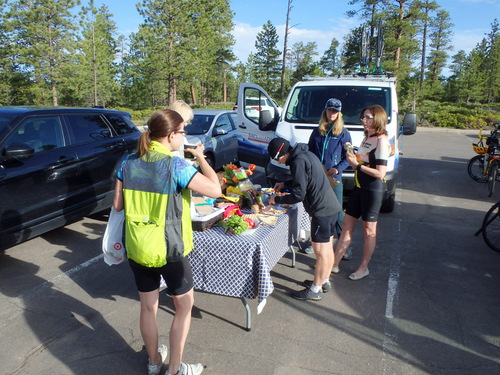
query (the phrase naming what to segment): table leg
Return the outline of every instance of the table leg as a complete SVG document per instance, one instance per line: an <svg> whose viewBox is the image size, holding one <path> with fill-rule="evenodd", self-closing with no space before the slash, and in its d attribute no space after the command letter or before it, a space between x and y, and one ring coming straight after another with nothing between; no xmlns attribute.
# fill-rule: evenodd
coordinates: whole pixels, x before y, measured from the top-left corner
<svg viewBox="0 0 500 375"><path fill-rule="evenodd" d="M295 248L292 246L289 247L292 252L292 268L295 268L296 264L296 259Z"/></svg>
<svg viewBox="0 0 500 375"><path fill-rule="evenodd" d="M245 298L244 297L240 297L246 310L247 316L246 330L249 331L251 330L251 311L249 306Z"/></svg>

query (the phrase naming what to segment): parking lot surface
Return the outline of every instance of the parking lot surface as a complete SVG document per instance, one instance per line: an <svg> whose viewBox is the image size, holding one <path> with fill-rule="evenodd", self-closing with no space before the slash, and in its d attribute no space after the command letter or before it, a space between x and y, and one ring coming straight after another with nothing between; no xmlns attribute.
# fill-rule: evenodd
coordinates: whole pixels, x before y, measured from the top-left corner
<svg viewBox="0 0 500 375"><path fill-rule="evenodd" d="M466 163L474 155L471 144L477 137L474 131L419 129L415 135L404 138L396 206L393 213L380 215L377 246L370 265L370 276L357 282L346 278L359 264L363 242L360 223L355 231L353 260L340 262L340 274L332 275L332 289L320 302L298 301L289 296L313 273L314 255L297 253L297 268L290 268L291 254L287 254L271 271L275 288L261 314L256 314L257 301L249 301L253 316L251 332L245 330L245 311L240 299L196 292L192 323L184 354L185 362L202 362L206 367L203 374L211 375L416 374L498 374L500 366L500 288L499 275L500 255L488 248L481 237L474 236L487 209L500 198L500 190L488 199L486 186L473 181L467 174ZM3 349L0 354L0 374L146 374L147 356L139 330L139 303L131 272L126 264L110 267L102 261L101 244L107 216L94 216L0 252L0 342ZM161 343L168 343L168 330L174 312L171 298L161 292L158 316Z"/></svg>

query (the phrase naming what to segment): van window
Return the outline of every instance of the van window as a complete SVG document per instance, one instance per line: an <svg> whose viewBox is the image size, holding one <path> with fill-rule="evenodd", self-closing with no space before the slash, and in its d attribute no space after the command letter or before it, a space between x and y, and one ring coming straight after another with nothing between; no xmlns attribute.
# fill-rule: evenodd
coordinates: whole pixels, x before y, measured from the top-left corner
<svg viewBox="0 0 500 375"><path fill-rule="evenodd" d="M292 123L303 123L318 124L325 104L329 98L338 98L342 103L342 112L345 124L360 124L359 117L363 108L370 105L376 104L381 105L385 110L389 117L392 112L391 103L391 93L390 88L382 87L356 86L306 86L304 87L296 87L291 96L288 105L285 115L285 121Z"/></svg>

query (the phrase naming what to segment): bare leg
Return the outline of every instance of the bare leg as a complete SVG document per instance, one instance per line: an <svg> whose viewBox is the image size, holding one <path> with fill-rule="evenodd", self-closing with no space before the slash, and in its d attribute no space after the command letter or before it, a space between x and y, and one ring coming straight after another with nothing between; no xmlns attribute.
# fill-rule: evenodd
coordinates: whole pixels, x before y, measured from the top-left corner
<svg viewBox="0 0 500 375"><path fill-rule="evenodd" d="M139 292L140 302L141 305L140 310L140 328L141 332L151 364L158 364L162 361L158 351L158 331L156 319L159 295L159 290L155 290L151 292Z"/></svg>
<svg viewBox="0 0 500 375"><path fill-rule="evenodd" d="M325 243L312 242L312 246L316 256L316 267L315 267L313 284L317 286L322 286L325 279L329 279L331 271L334 261L334 252L332 251L333 241L333 237L331 237L329 242Z"/></svg>
<svg viewBox="0 0 500 375"><path fill-rule="evenodd" d="M194 290L192 289L183 295L173 296L174 303L176 311L171 326L169 339L170 345L169 372L173 374L177 373L182 360L183 351L190 327L191 319L191 313L194 302Z"/></svg>
<svg viewBox="0 0 500 375"><path fill-rule="evenodd" d="M368 265L375 249L376 243L376 238L377 222L367 222L363 221L364 233L364 243L362 260L360 265L355 273L357 276L362 274L368 269Z"/></svg>
<svg viewBox="0 0 500 375"><path fill-rule="evenodd" d="M337 248L335 251L335 258L334 267L338 267L340 262L340 261L350 245L352 240L352 233L356 225L358 220L351 215L345 214L342 229L342 233L337 243Z"/></svg>

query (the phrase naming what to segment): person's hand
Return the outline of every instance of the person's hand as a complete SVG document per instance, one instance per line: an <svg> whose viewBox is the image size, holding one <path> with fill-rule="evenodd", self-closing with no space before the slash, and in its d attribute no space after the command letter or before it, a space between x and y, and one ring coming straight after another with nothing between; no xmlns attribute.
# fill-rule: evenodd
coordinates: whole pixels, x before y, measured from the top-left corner
<svg viewBox="0 0 500 375"><path fill-rule="evenodd" d="M194 148L184 148L185 152L189 152L198 160L204 159L204 149L205 149L203 144L199 144Z"/></svg>
<svg viewBox="0 0 500 375"><path fill-rule="evenodd" d="M346 159L350 166L355 170L358 164L358 163L355 156L351 156L348 154L346 158Z"/></svg>
<svg viewBox="0 0 500 375"><path fill-rule="evenodd" d="M285 186L284 182L279 182L275 184L274 189L276 192L280 192L284 187Z"/></svg>
<svg viewBox="0 0 500 375"><path fill-rule="evenodd" d="M331 167L333 168L331 168L327 171L327 175L330 176L334 176L338 174L339 173L337 168Z"/></svg>
<svg viewBox="0 0 500 375"><path fill-rule="evenodd" d="M275 203L275 195L271 195L269 198L269 206L274 205Z"/></svg>

